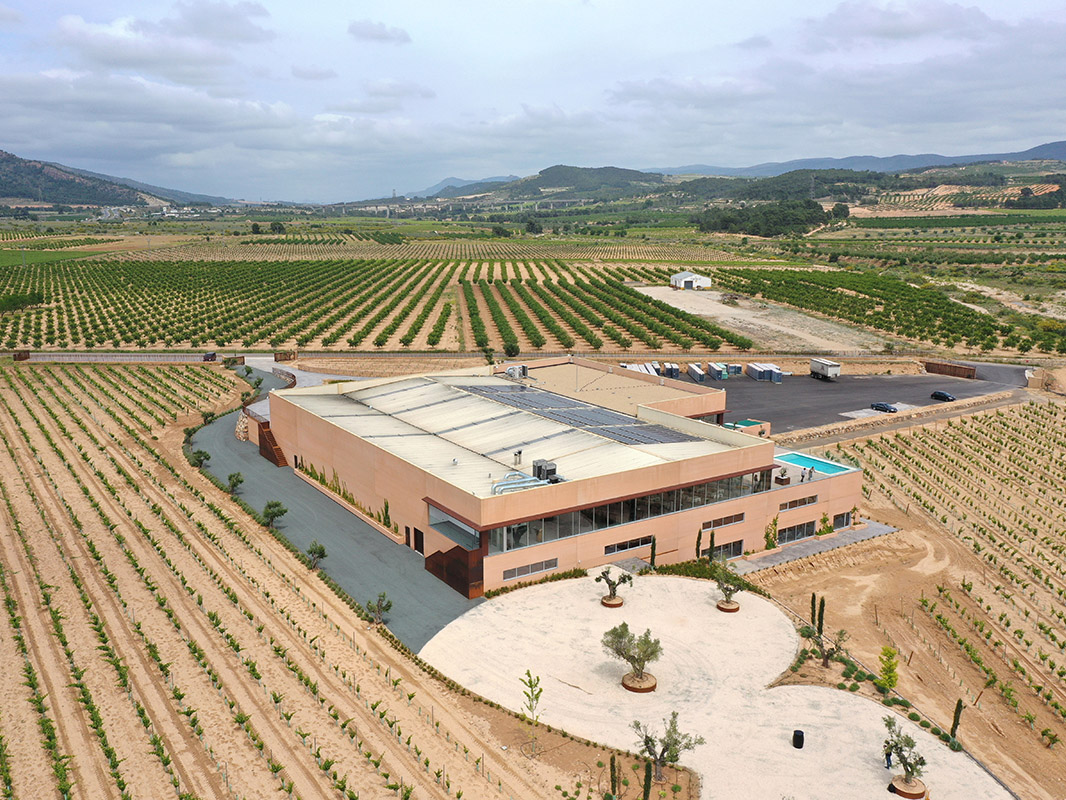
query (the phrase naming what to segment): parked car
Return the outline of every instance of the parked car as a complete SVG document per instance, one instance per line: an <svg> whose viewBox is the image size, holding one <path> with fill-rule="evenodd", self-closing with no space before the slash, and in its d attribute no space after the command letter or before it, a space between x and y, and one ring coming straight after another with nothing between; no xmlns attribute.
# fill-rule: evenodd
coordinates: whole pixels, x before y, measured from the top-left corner
<svg viewBox="0 0 1066 800"><path fill-rule="evenodd" d="M931 399L942 401L955 401L956 397L948 392L940 390L932 392Z"/></svg>
<svg viewBox="0 0 1066 800"><path fill-rule="evenodd" d="M871 409L882 412L895 413L899 410L894 406L885 402L875 402L870 405Z"/></svg>

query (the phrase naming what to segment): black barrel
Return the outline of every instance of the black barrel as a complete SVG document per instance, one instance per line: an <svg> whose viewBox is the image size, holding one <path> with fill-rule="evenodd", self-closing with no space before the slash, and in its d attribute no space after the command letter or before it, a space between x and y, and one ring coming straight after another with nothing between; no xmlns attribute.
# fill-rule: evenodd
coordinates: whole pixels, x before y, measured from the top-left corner
<svg viewBox="0 0 1066 800"><path fill-rule="evenodd" d="M795 749L802 749L804 745L804 732L801 730L794 730L792 738L792 744Z"/></svg>

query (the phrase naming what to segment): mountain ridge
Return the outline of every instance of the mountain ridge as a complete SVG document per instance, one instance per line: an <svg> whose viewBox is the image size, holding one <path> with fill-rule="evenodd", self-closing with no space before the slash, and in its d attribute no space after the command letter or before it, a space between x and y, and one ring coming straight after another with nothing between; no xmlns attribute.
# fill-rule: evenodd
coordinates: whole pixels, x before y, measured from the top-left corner
<svg viewBox="0 0 1066 800"><path fill-rule="evenodd" d="M1019 152L946 156L932 153L920 154L900 154L884 157L863 155L838 158L832 157L797 159L781 162L766 162L746 167L723 167L695 164L678 167L660 167L648 168L641 171L669 175L693 175L751 177L773 177L800 169L847 169L859 171L894 172L905 171L930 167L978 163L988 161L1060 160L1066 161L1066 141L1056 141L1042 144Z"/></svg>

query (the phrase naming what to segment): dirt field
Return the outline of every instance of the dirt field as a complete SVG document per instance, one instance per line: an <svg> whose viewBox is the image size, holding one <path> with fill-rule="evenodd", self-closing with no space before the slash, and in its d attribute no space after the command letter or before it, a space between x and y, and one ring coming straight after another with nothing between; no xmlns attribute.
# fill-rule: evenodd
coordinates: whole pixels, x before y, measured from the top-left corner
<svg viewBox="0 0 1066 800"><path fill-rule="evenodd" d="M550 756L534 761L503 747L525 733L514 719L448 691L403 659L275 540L181 457L182 427L200 422L199 412L231 404L240 390L230 373L206 367L6 367L0 375L0 430L10 467L1 475L0 554L8 614L0 641L0 652L19 668L0 673L0 764L9 770L16 797L47 797L73 782L75 797L119 798L123 786L135 797L166 797L169 785L198 797L417 797L476 796L548 797L552 786L592 775L608 753L547 735Z"/></svg>
<svg viewBox="0 0 1066 800"><path fill-rule="evenodd" d="M921 483L934 478L907 456L866 458L864 452L845 446L843 450L859 457L870 472L871 495L861 513L900 528L900 532L757 574L754 579L800 615L807 617L811 591L827 598L826 629L845 629L851 634L850 651L870 669L876 671L881 646L892 645L901 652L899 692L942 727L949 727L956 699L963 699L965 707L958 739L1023 798L1060 799L1066 791L1066 776L1060 752L1042 732L1058 736L1066 734L1063 718L1051 704L1064 700L1063 684L1055 676L1059 647L1039 634L1041 623L1061 637L1064 625L1053 612L1062 605L1053 589L1062 585L1055 553L1036 559L1027 545L1018 549L1017 561L990 556L986 537L967 525L967 513L991 529L1033 526L1038 521L1009 516L1022 502L1024 480L1013 475L991 495L978 482L989 478L984 466L973 484ZM1025 576L1030 557L1044 568L1049 585L1021 580L1014 586L997 569ZM811 660L794 680L836 684L838 667L823 675L821 665ZM1057 481L1053 490L1038 495L1053 506L1066 502ZM1034 455L1028 472L1042 485L1041 455ZM1009 410L981 415L1013 426ZM980 449L959 454L965 463L981 462ZM918 453L929 447L916 442L916 448L898 451ZM935 508L931 513L918 508L923 500ZM1026 461L1023 452L1014 449L1020 465ZM947 426L939 422L940 438ZM1033 508L1042 517L1049 512Z"/></svg>
<svg viewBox="0 0 1066 800"><path fill-rule="evenodd" d="M650 297L667 302L679 309L711 319L725 328L743 333L755 342L756 349L785 352L826 351L881 351L888 340L873 332L861 330L782 307L743 299L736 306L722 303L722 293L715 291L676 291L668 287L641 287L637 290Z"/></svg>

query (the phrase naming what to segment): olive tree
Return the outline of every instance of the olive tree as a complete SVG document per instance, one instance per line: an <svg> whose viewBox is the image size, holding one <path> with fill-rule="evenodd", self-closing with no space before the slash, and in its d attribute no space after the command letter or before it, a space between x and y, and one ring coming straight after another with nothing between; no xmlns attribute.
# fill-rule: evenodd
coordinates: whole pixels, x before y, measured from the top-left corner
<svg viewBox="0 0 1066 800"><path fill-rule="evenodd" d="M650 628L638 637L629 630L627 623L623 623L607 631L603 636L601 643L607 653L628 663L632 669L634 678L643 679L646 666L660 658L662 651L661 644L658 639L652 639Z"/></svg>
<svg viewBox="0 0 1066 800"><path fill-rule="evenodd" d="M676 763L682 753L705 743L704 737L681 733L678 727L678 711L673 711L668 721L664 719L665 732L661 735L657 735L646 725L637 720L632 723L632 728L638 735L638 747L653 761L655 768L655 780L659 782L664 781L663 768L668 764Z"/></svg>

